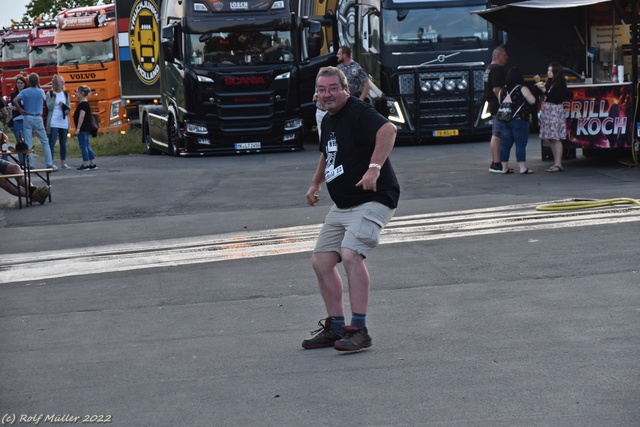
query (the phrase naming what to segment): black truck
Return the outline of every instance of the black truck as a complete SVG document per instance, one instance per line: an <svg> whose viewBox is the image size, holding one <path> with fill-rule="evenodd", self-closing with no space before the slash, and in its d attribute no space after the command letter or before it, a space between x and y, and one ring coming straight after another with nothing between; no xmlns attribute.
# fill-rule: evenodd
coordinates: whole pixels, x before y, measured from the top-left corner
<svg viewBox="0 0 640 427"><path fill-rule="evenodd" d="M397 141L403 142L450 142L490 135L491 125L488 114L482 114L483 104L484 71L491 61L492 50L502 42L494 25L469 12L488 7L490 2L483 0L342 0L320 2L301 0L308 10L313 10L317 13L332 13L338 16L340 43L352 48L352 57L371 75L371 101L379 104L398 129Z"/></svg>
<svg viewBox="0 0 640 427"><path fill-rule="evenodd" d="M139 102L139 118L142 128L143 140L149 154L164 152L174 155L192 155L301 150L303 146L303 134L314 122L315 110L312 103L316 74L321 66L334 65L336 61L333 52L337 51L337 25L335 17L315 17L297 16L297 3L288 0L246 1L199 1L193 0L173 1L161 0L159 10L151 0L116 0L118 8L128 13L130 33L128 37L132 49L130 67L140 71L139 79L147 78L150 87L158 80L160 101ZM144 82L122 81L124 97L126 85L141 89ZM158 63L154 63L155 35L159 31ZM157 25L150 21L150 16L156 19ZM149 12L155 7L159 12Z"/></svg>

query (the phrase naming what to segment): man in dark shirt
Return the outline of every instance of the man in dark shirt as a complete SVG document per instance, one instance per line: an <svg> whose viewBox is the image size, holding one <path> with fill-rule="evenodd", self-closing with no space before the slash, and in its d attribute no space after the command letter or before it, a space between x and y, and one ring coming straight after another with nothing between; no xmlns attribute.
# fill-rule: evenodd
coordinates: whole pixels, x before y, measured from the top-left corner
<svg viewBox="0 0 640 427"><path fill-rule="evenodd" d="M500 161L500 154L501 138L499 122L495 117L500 104L498 97L501 89L504 85L506 76L505 66L508 60L508 56L504 47L500 46L495 48L492 54L492 62L485 71L484 78L484 92L485 98L489 105L489 111L493 119L492 136L490 142L490 150L492 158L492 162L489 171L493 173L502 173L502 165Z"/></svg>
<svg viewBox="0 0 640 427"><path fill-rule="evenodd" d="M347 77L336 67L324 67L319 72L316 81L317 92L320 100L328 112L323 119L319 163L306 196L307 203L312 206L318 202L323 180L334 204L326 218L312 255L312 264L317 277L328 316L314 337L303 341L302 346L307 349L333 347L340 351L354 351L370 347L372 342L366 326L366 315L368 306L370 279L364 260L371 249L377 246L381 230L391 219L397 207L400 191L394 171L388 157L394 145L397 131L395 126L366 103L350 95ZM352 315L350 326L345 326L343 303L343 284L336 264L342 261L348 278L350 304Z"/></svg>

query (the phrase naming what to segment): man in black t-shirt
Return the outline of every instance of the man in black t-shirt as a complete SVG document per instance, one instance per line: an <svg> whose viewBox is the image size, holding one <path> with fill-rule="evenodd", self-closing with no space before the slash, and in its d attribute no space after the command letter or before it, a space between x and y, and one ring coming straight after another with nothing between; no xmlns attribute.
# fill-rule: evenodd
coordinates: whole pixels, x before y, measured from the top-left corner
<svg viewBox="0 0 640 427"><path fill-rule="evenodd" d="M500 154L501 138L499 122L495 117L500 103L498 99L499 92L504 85L506 76L505 66L508 60L508 56L504 47L500 46L495 48L492 54L492 62L485 71L484 78L484 96L489 105L489 111L493 118L493 122L492 135L490 143L490 150L492 158L492 162L489 171L493 173L502 173L502 165L500 161Z"/></svg>
<svg viewBox="0 0 640 427"><path fill-rule="evenodd" d="M347 79L341 71L334 67L324 67L319 72L316 81L317 92L320 100L328 112L323 119L319 163L306 196L307 203L313 207L318 201L322 182L326 183L329 194L334 204L326 218L313 252L312 261L328 316L314 337L303 341L302 346L307 349L333 347L340 351L355 351L370 347L372 342L366 326L370 281L365 259L370 250L377 246L381 230L391 219L397 207L400 191L396 177L388 157L394 145L397 131L395 126L368 104L350 95ZM343 303L343 284L336 264L342 261L348 278L350 304L352 315L350 326L345 326Z"/></svg>

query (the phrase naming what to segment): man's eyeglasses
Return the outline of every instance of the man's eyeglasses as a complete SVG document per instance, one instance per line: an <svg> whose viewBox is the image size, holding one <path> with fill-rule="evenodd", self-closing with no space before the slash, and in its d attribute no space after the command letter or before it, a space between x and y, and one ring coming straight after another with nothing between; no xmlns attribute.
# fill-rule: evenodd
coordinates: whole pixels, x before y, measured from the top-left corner
<svg viewBox="0 0 640 427"><path fill-rule="evenodd" d="M319 88L317 91L317 92L319 95L323 95L327 93L334 95L338 93L343 88L336 86L335 87L331 87L327 89L323 88Z"/></svg>

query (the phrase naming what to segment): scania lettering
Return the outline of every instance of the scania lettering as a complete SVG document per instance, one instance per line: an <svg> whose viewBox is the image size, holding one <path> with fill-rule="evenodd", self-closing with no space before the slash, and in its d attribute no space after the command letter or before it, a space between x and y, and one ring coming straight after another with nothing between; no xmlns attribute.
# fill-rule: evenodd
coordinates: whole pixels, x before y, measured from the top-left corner
<svg viewBox="0 0 640 427"><path fill-rule="evenodd" d="M77 8L66 10L56 17L58 28L55 38L59 74L65 78L66 88L70 95L81 85L87 85L92 91L88 99L92 112L100 116L100 132L120 131L124 132L128 127L121 101L118 51L116 47L116 35L115 6L109 5ZM72 109L76 106L75 96L71 96Z"/></svg>
<svg viewBox="0 0 640 427"><path fill-rule="evenodd" d="M119 27L128 33L119 33L122 76L132 76L123 80L123 97L135 102L134 86L141 91L138 99L151 94L155 84L144 84L147 77L158 76L161 104L141 103L139 109L143 138L149 154L164 152L174 155L187 154L218 154L302 150L305 121L309 129L316 119L312 99L317 72L321 66L335 64L338 39L336 17L300 17L289 0L268 0L263 2L198 0L166 1L157 4L151 0L116 0ZM158 28L159 38L153 38L149 27ZM124 46L129 46L128 59L123 52ZM138 68L144 65L146 73ZM141 88L148 88L143 94ZM159 15L152 10L160 10Z"/></svg>
<svg viewBox="0 0 640 427"><path fill-rule="evenodd" d="M250 84L253 85L262 84L266 84L266 80L261 77L248 77L244 78L240 77L234 78L225 78L224 81L226 85L246 85Z"/></svg>

